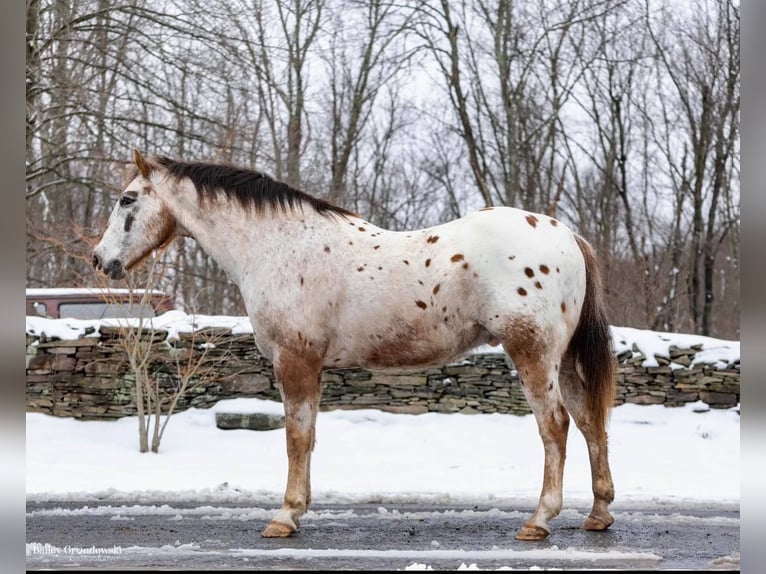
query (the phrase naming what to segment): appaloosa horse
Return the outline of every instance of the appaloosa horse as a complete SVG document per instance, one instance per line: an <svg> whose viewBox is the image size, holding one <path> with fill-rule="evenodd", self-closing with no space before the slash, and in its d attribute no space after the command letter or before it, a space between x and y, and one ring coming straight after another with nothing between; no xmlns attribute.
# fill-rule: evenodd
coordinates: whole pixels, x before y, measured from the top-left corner
<svg viewBox="0 0 766 574"><path fill-rule="evenodd" d="M272 360L285 411L288 463L287 485L282 507L261 534L265 537L286 537L295 532L310 502L310 458L314 443L323 367L397 368L444 364L480 344L501 344L517 368L544 445L545 461L542 490L536 510L518 531L517 539L536 540L550 535L548 520L561 512L564 459L570 414L587 441L592 475L593 506L583 528L603 531L614 522L607 508L615 496L607 455L606 423L613 400L616 373L597 260L589 244L554 218L507 207L486 208L442 225L404 233L380 229L354 213L276 181L261 173L227 165L181 162L164 157L146 158L134 151L135 174L122 193L93 256L93 266L117 280L151 252L178 235L192 236L240 288L260 352Z"/></svg>

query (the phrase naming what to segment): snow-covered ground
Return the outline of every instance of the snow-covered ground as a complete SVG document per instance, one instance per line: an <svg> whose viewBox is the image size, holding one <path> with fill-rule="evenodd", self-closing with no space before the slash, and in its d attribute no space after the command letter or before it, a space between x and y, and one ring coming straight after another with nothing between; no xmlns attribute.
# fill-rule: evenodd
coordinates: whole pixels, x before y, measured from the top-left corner
<svg viewBox="0 0 766 574"><path fill-rule="evenodd" d="M281 501L286 478L285 431L219 430L215 424L215 412L256 412L281 413L280 403L258 399L222 400L209 410L193 409L173 415L158 455L137 451L137 420L133 416L110 422L72 420L34 413L27 413L26 488L29 499L65 500L69 499L172 500L187 499L208 502L242 498ZM541 485L543 464L542 445L532 416L439 414L406 415L367 410L320 412L317 428L318 438L312 461L312 489L315 502L394 501L449 501L493 503L522 499L535 501ZM622 405L613 410L610 427L610 457L617 494L615 505L650 504L685 501L738 503L740 495L739 416L735 410L709 410L700 402L681 407ZM565 478L565 505L587 505L592 495L585 442L573 426L570 432Z"/></svg>
<svg viewBox="0 0 766 574"><path fill-rule="evenodd" d="M180 513L215 514L217 503L245 503L227 510L225 517L266 523L281 503L287 474L284 429L267 431L219 430L214 423L215 411L280 413L281 404L258 399L222 400L210 410L193 409L173 415L159 454L137 452L137 424L135 416L112 422L83 422L28 412L26 471L28 500L82 501L85 506L52 509L47 514L108 514L115 520L132 520L132 514L168 512L170 521L184 518ZM541 486L543 462L542 448L532 416L440 414L407 415L362 410L319 413L318 442L312 458L312 486L314 503L378 503L383 513L386 505L407 502L533 506ZM610 431L610 457L617 495L612 509L619 521L696 520L677 513L676 508L739 506L740 494L739 416L735 410L708 410L702 402L680 407L622 405L613 410ZM315 561L333 558L402 560L406 570L430 570L432 561L454 560L463 569L478 570L476 562L490 560L539 564L598 564L610 559L625 564L662 561L658 553L616 548L599 550L553 546L540 549L390 549L382 550L290 548L230 550L233 556L254 561L279 557ZM575 511L580 522L591 507L590 475L584 441L578 431L571 432L564 484L564 516ZM190 543L184 540L171 547L151 548L133 546L125 549L125 560L132 558L140 565L147 555L155 562L159 553L183 554ZM46 539L27 541L27 556L34 556ZM739 554L720 558L731 568L739 567ZM651 508L671 510L670 518L643 512ZM191 546L187 558L199 559L200 548ZM175 503L192 501L195 507L179 510ZM310 513L322 519L322 510Z"/></svg>

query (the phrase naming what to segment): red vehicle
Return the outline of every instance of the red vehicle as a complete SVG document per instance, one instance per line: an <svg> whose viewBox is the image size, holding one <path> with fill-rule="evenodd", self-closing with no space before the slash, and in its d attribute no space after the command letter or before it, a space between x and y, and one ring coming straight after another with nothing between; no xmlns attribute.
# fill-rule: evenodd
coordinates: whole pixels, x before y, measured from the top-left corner
<svg viewBox="0 0 766 574"><path fill-rule="evenodd" d="M106 318L152 317L175 308L172 298L160 290L85 288L26 288L26 315L53 318L99 319Z"/></svg>

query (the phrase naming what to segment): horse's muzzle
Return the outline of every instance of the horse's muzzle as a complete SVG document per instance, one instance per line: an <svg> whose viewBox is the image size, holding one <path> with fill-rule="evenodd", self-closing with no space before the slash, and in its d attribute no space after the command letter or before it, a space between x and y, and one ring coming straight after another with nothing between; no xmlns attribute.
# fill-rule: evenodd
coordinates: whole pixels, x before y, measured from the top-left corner
<svg viewBox="0 0 766 574"><path fill-rule="evenodd" d="M116 280L121 279L125 276L125 272L122 263L118 260L115 259L105 264L97 254L93 254L92 263L95 269L101 271L106 275Z"/></svg>

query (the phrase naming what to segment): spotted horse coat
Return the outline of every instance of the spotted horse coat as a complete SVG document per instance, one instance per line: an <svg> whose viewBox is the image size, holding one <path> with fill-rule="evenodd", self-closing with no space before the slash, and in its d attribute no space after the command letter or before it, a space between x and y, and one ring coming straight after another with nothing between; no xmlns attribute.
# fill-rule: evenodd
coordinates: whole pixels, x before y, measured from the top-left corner
<svg viewBox="0 0 766 574"><path fill-rule="evenodd" d="M441 365L482 344L503 345L519 372L525 395L537 421L545 452L543 484L538 506L517 532L518 539L543 539L551 533L547 522L561 510L563 470L570 415L587 440L592 472L594 503L583 528L602 531L614 522L607 508L615 496L607 456L606 421L614 398L615 366L604 309L598 260L588 243L554 218L508 207L489 207L444 224L420 230L397 232L379 228L356 214L278 182L258 172L227 165L182 162L163 157L147 158L134 152L135 169L92 256L95 267L116 280L154 250L180 235L193 237L239 287L262 354L272 360L286 415L288 474L283 505L261 535L276 538L293 534L311 501L310 462L321 391L321 369L355 367L378 369Z"/></svg>

